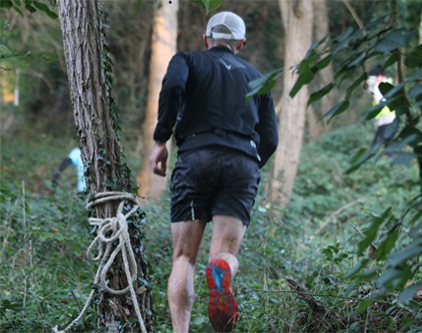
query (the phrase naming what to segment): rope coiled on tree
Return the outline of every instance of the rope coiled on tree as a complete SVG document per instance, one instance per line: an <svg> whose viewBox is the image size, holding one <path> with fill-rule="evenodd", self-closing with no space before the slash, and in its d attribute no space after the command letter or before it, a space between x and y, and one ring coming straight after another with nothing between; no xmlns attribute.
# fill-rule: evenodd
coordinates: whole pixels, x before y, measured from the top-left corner
<svg viewBox="0 0 422 333"><path fill-rule="evenodd" d="M103 219L99 218L89 218L89 224L98 228L96 237L87 249L87 259L94 262L100 262L97 272L94 279L94 286L102 286L108 293L116 295L121 295L130 292L137 317L140 324L142 333L147 333L142 317L133 283L137 278L138 270L134 254L131 246L130 237L128 230L127 218L138 210L139 206L137 197L133 194L122 192L101 192L91 196L86 208L90 209L99 204L116 200L122 200L117 211L116 217ZM125 271L128 283L127 287L121 290L116 290L107 286L106 279L108 271L113 263L115 258L119 252L121 252ZM53 333L66 333L79 321L84 317L94 297L95 289L92 290L79 316L71 322L64 330L58 330L58 326L53 328ZM133 208L125 215L122 213L125 201L127 200L133 203ZM99 251L97 256L93 257L91 253L94 247L98 247ZM114 241L120 241L111 254L112 246Z"/></svg>

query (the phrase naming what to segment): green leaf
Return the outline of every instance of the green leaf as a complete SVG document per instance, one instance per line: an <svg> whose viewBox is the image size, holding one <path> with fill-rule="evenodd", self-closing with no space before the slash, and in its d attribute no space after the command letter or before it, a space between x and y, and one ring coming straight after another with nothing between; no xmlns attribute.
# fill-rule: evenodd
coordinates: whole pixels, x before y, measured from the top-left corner
<svg viewBox="0 0 422 333"><path fill-rule="evenodd" d="M416 293L422 286L422 282L418 282L413 284L402 291L398 298L398 301L401 303L408 303Z"/></svg>
<svg viewBox="0 0 422 333"><path fill-rule="evenodd" d="M21 1L19 0L13 0L16 5L16 6L20 7L21 5Z"/></svg>
<svg viewBox="0 0 422 333"><path fill-rule="evenodd" d="M48 13L50 10L48 6L42 3L36 1L36 2L33 3L34 6L40 10L46 13Z"/></svg>
<svg viewBox="0 0 422 333"><path fill-rule="evenodd" d="M0 58L3 58L11 55L13 53L4 45L0 45Z"/></svg>
<svg viewBox="0 0 422 333"><path fill-rule="evenodd" d="M422 142L422 132L414 127L406 126L401 132L398 136L398 138L404 140L409 136L416 135L417 139L414 141L407 143L412 146L413 146L417 144L418 142Z"/></svg>
<svg viewBox="0 0 422 333"><path fill-rule="evenodd" d="M353 68L347 68L347 66L344 66L338 71L337 72L334 76L335 81L336 80L339 80L341 77L343 81L346 78L351 76L355 71L355 69Z"/></svg>
<svg viewBox="0 0 422 333"><path fill-rule="evenodd" d="M27 309L21 306L23 305L20 303L11 303L10 300L6 299L2 299L4 300L0 303L0 308L2 308L7 309L13 311L24 311Z"/></svg>
<svg viewBox="0 0 422 333"><path fill-rule="evenodd" d="M58 16L55 12L51 11L48 11L46 14L52 19L54 20L58 18Z"/></svg>
<svg viewBox="0 0 422 333"><path fill-rule="evenodd" d="M353 28L349 27L345 32L330 40L325 46L323 50L324 50L330 46L332 44L345 42L344 41L347 39L353 34L354 30Z"/></svg>
<svg viewBox="0 0 422 333"><path fill-rule="evenodd" d="M304 60L311 58L311 55L318 55L314 52L313 51L317 48L327 39L328 35L326 35L326 36L319 40L313 44L311 46L307 52L307 53L304 58Z"/></svg>
<svg viewBox="0 0 422 333"><path fill-rule="evenodd" d="M385 240L380 243L376 252L375 253L375 257L378 261L380 260L384 260L386 259L386 255L391 252L391 251L394 247L399 235L399 231L398 230L394 230L389 234Z"/></svg>
<svg viewBox="0 0 422 333"><path fill-rule="evenodd" d="M397 53L393 53L386 61L383 66L383 68L384 70L391 66L392 65L397 62L398 58L398 54Z"/></svg>
<svg viewBox="0 0 422 333"><path fill-rule="evenodd" d="M57 62L59 59L56 57L42 56L43 59L48 62Z"/></svg>
<svg viewBox="0 0 422 333"><path fill-rule="evenodd" d="M39 239L46 240L44 239L54 238L54 234L49 232L43 232L41 233L40 233L39 237L41 238Z"/></svg>
<svg viewBox="0 0 422 333"><path fill-rule="evenodd" d="M315 75L314 71L311 69L308 70L302 74L300 74L295 84L290 92L290 97L293 98L299 91L303 85L310 83L313 79Z"/></svg>
<svg viewBox="0 0 422 333"><path fill-rule="evenodd" d="M372 268L368 269L359 274L358 277L359 280L368 280L372 279L377 276L378 273L376 268Z"/></svg>
<svg viewBox="0 0 422 333"><path fill-rule="evenodd" d="M265 94L269 92L272 88L276 82L276 78L284 71L284 68L280 68L264 75L263 76L248 83L249 87L252 89L246 96L246 103L248 103L251 98L256 94Z"/></svg>
<svg viewBox="0 0 422 333"><path fill-rule="evenodd" d="M361 300L357 309L357 311L358 313L362 313L366 311L369 306L370 305L375 301L373 300L362 300L362 302Z"/></svg>
<svg viewBox="0 0 422 333"><path fill-rule="evenodd" d="M345 99L348 100L350 99L351 95L356 88L363 82L367 79L367 73L363 73L357 80L354 81L352 85L348 88L346 92L346 95Z"/></svg>
<svg viewBox="0 0 422 333"><path fill-rule="evenodd" d="M387 102L385 101L382 102L372 107L366 114L363 118L365 120L369 120L375 118L386 105L387 107Z"/></svg>
<svg viewBox="0 0 422 333"><path fill-rule="evenodd" d="M422 66L422 45L420 45L414 49L414 51L407 55L406 55L404 63L405 63L406 67L411 68L417 68Z"/></svg>
<svg viewBox="0 0 422 333"><path fill-rule="evenodd" d="M416 34L416 30L407 31L407 29L403 28L398 28L400 29L395 29L389 32L386 37L377 43L374 48L375 51L382 53L390 52L398 48L408 46L411 40Z"/></svg>
<svg viewBox="0 0 422 333"><path fill-rule="evenodd" d="M366 148L363 148L364 152L362 155L360 155L356 162L353 163L351 167L347 169L345 173L347 175L360 168L361 165L363 164L373 156L376 154L372 151L366 151Z"/></svg>
<svg viewBox="0 0 422 333"><path fill-rule="evenodd" d="M346 111L350 104L348 100L340 102L336 105L326 113L324 114L322 118L326 118L326 117L330 116L329 122L335 115L338 115Z"/></svg>
<svg viewBox="0 0 422 333"><path fill-rule="evenodd" d="M335 84L334 83L330 83L318 91L314 93L311 94L309 99L307 103L307 107L308 106L316 101L320 100L323 96L327 95L335 86Z"/></svg>
<svg viewBox="0 0 422 333"><path fill-rule="evenodd" d="M359 256L362 255L363 251L372 243L376 236L379 228L382 223L389 217L391 211L391 207L389 207L383 212L381 216L375 216L372 220L371 224L368 228L364 233L366 237L361 241L358 244L358 248L357 252Z"/></svg>
<svg viewBox="0 0 422 333"><path fill-rule="evenodd" d="M389 264L394 267L402 265L404 262L412 258L419 256L422 252L422 239L420 238L419 238L410 243L407 247L401 250L395 252L391 257Z"/></svg>
<svg viewBox="0 0 422 333"><path fill-rule="evenodd" d="M1 0L0 3L0 8L4 8L9 9L13 6L13 4L11 0Z"/></svg>
<svg viewBox="0 0 422 333"><path fill-rule="evenodd" d="M367 150L366 148L362 147L361 146L348 160L348 162L352 164L357 162L360 158Z"/></svg>
<svg viewBox="0 0 422 333"><path fill-rule="evenodd" d="M82 253L82 252L79 247L77 243L76 245L76 243L67 241L66 244L79 255Z"/></svg>
<svg viewBox="0 0 422 333"><path fill-rule="evenodd" d="M24 15L21 10L17 7L15 7L17 6L13 7L16 12L20 15L22 16L20 17L24 17Z"/></svg>
<svg viewBox="0 0 422 333"><path fill-rule="evenodd" d="M412 77L407 80L407 82L411 82L417 81L421 76L422 78L422 68L420 68ZM402 82L402 84L406 83L406 82Z"/></svg>
<svg viewBox="0 0 422 333"><path fill-rule="evenodd" d="M385 82L381 82L379 85L379 89L381 93L385 96L387 95L389 91L391 91L394 87L391 83Z"/></svg>
<svg viewBox="0 0 422 333"><path fill-rule="evenodd" d="M388 16L389 18L389 15L385 15L368 23L364 28L366 30L368 30L373 28L377 26L384 21L385 21Z"/></svg>
<svg viewBox="0 0 422 333"><path fill-rule="evenodd" d="M350 278L354 276L358 273L368 264L369 260L370 259L365 258L357 264L345 274L344 278Z"/></svg>
<svg viewBox="0 0 422 333"><path fill-rule="evenodd" d="M388 290L389 289L402 288L410 277L412 273L409 267L405 265L405 267L392 268L388 268L377 280L377 284L378 284Z"/></svg>
<svg viewBox="0 0 422 333"><path fill-rule="evenodd" d="M202 2L204 5L206 9L207 13L208 13L218 8L222 5L223 1L224 0L202 0Z"/></svg>
<svg viewBox="0 0 422 333"><path fill-rule="evenodd" d="M401 165L408 166L412 160L421 157L420 155L408 152L404 152L395 157L391 163L392 168L394 166Z"/></svg>
<svg viewBox="0 0 422 333"><path fill-rule="evenodd" d="M193 324L196 325L200 325L206 322L208 320L203 316L198 316L200 317L195 317L192 321Z"/></svg>
<svg viewBox="0 0 422 333"><path fill-rule="evenodd" d="M402 148L406 145L410 144L417 139L417 135L415 134L413 134L406 137L402 140L397 142L392 143L394 144L390 144L385 148L385 152L388 153L393 153L401 151Z"/></svg>
<svg viewBox="0 0 422 333"><path fill-rule="evenodd" d="M323 69L328 66L332 59L333 58L331 54L321 60L314 66L317 71L319 71Z"/></svg>
<svg viewBox="0 0 422 333"><path fill-rule="evenodd" d="M25 7L28 11L32 13L36 12L36 8L35 8L32 6L28 4L26 4Z"/></svg>
<svg viewBox="0 0 422 333"><path fill-rule="evenodd" d="M361 65L364 59L365 59L366 53L364 52L360 52L354 59L354 60L348 63L347 68L351 68L354 67Z"/></svg>
<svg viewBox="0 0 422 333"><path fill-rule="evenodd" d="M418 225L413 228L412 229L409 233L409 235L412 239L413 238L417 237L418 233L422 230L422 220ZM422 217L422 210L420 210L413 218L411 222L412 223L413 223L417 220Z"/></svg>
<svg viewBox="0 0 422 333"><path fill-rule="evenodd" d="M422 94L422 84L417 86L416 86L412 88L409 92L408 97L412 99L415 99Z"/></svg>

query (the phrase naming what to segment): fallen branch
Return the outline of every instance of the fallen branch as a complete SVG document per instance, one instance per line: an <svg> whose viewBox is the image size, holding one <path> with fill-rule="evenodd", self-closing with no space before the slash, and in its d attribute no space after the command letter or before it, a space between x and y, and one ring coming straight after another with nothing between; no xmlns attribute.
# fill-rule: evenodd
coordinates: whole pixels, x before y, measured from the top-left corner
<svg viewBox="0 0 422 333"><path fill-rule="evenodd" d="M306 329L306 332L336 332L347 327L339 318L339 316L333 316L328 313L323 303L310 294L306 288L291 278L286 278L287 286L297 293L297 297L305 301L309 305L311 312L301 309L299 311L300 313L297 319L297 325L302 326Z"/></svg>
<svg viewBox="0 0 422 333"><path fill-rule="evenodd" d="M316 233L318 234L322 232L325 227L332 222L333 222L334 218L335 217L343 211L350 207L355 205L359 203L365 202L369 200L376 198L374 197L370 197L368 198L362 198L355 201L349 203L340 208L334 212L327 218L323 221L319 229Z"/></svg>

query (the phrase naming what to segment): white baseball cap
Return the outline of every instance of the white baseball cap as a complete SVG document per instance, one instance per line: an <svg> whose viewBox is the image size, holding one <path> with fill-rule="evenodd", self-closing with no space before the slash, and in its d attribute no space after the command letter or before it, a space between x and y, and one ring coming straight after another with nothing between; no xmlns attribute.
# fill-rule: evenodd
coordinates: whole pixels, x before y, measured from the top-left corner
<svg viewBox="0 0 422 333"><path fill-rule="evenodd" d="M211 38L224 39L241 40L245 38L245 33L246 31L245 24L242 18L236 14L228 11L224 11L219 13L212 16L208 22L206 32L206 36ZM222 25L228 28L231 33L225 33L211 32L212 29L218 25Z"/></svg>

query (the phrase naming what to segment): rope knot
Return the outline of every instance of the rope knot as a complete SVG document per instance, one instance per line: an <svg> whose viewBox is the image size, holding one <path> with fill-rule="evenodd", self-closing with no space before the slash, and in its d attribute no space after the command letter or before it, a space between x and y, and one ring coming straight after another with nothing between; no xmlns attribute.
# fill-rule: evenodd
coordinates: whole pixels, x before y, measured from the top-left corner
<svg viewBox="0 0 422 333"><path fill-rule="evenodd" d="M111 294L120 295L130 292L138 320L141 326L142 333L147 333L142 317L137 299L137 294L134 289L133 285L137 278L138 270L134 254L131 246L130 237L128 230L127 218L138 210L139 206L138 200L136 196L132 194L124 192L102 192L94 195L88 200L87 209L91 209L96 205L109 201L116 200L122 200L119 206L115 217L102 219L98 218L89 218L90 225L97 227L97 235L89 247L86 254L88 259L95 262L101 261L94 279L94 286L101 285L105 290ZM128 285L125 289L116 290L109 287L106 282L107 274L115 259L119 252L121 252ZM80 321L85 314L94 296L94 290L92 290L86 304L77 318L63 331L58 331L57 325L52 332L63 333L68 331L74 326L77 321ZM132 201L133 207L127 214L123 214L125 200ZM94 248L98 248L98 254L94 258L91 253ZM116 240L118 243L112 252L112 246Z"/></svg>

